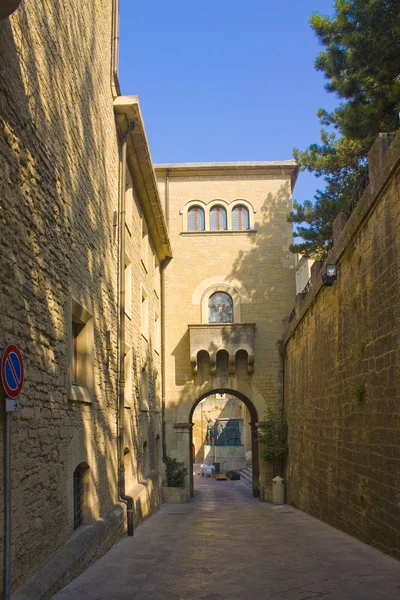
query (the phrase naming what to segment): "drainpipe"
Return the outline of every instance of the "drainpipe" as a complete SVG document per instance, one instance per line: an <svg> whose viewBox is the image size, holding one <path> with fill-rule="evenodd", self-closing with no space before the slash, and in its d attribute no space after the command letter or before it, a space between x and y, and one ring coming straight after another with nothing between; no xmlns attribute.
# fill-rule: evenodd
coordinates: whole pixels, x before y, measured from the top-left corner
<svg viewBox="0 0 400 600"><path fill-rule="evenodd" d="M161 332L162 358L161 362L162 368L162 448L163 460L167 457L166 445L166 425L165 414L166 392L166 388L165 375L166 371L165 364L165 268L168 263L167 259L160 265L161 277ZM167 231L169 231L169 170L166 168L165 189L165 216L167 227Z"/></svg>
<svg viewBox="0 0 400 600"><path fill-rule="evenodd" d="M118 70L119 44L119 0L113 0L112 9L112 44L111 53L112 57L111 74L111 83L112 91L114 98L119 95Z"/></svg>
<svg viewBox="0 0 400 600"><path fill-rule="evenodd" d="M128 536L133 536L134 527L133 502L132 497L126 495L125 490L124 444L125 432L124 408L125 402L125 371L124 367L125 345L125 227L126 205L126 178L127 138L130 132L134 129L135 123L131 122L126 130L122 135L122 153L120 169L120 222L119 241L120 245L119 250L119 295L120 297L119 308L119 402L118 421L119 425L118 448L118 455L119 465L118 469L119 497L127 505L127 530Z"/></svg>

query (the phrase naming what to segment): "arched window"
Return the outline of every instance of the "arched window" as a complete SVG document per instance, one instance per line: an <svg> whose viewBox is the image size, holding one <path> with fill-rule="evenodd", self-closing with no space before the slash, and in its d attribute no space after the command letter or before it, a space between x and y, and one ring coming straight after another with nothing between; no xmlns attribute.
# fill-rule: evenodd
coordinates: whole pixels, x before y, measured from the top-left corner
<svg viewBox="0 0 400 600"><path fill-rule="evenodd" d="M235 230L249 230L250 226L249 225L249 212L247 208L243 205L239 205L234 208L232 212L232 216L233 228Z"/></svg>
<svg viewBox="0 0 400 600"><path fill-rule="evenodd" d="M194 206L188 210L188 231L204 231L205 227L205 223L204 210L199 206Z"/></svg>
<svg viewBox="0 0 400 600"><path fill-rule="evenodd" d="M210 229L213 231L227 230L227 219L226 210L221 206L216 206L211 209L210 214Z"/></svg>
<svg viewBox="0 0 400 600"><path fill-rule="evenodd" d="M76 529L86 521L87 517L88 504L89 486L89 476L90 470L87 463L81 462L76 468L73 474L73 484L74 506L74 529Z"/></svg>
<svg viewBox="0 0 400 600"><path fill-rule="evenodd" d="M230 295L224 292L216 292L210 296L209 301L209 323L233 323L233 301Z"/></svg>

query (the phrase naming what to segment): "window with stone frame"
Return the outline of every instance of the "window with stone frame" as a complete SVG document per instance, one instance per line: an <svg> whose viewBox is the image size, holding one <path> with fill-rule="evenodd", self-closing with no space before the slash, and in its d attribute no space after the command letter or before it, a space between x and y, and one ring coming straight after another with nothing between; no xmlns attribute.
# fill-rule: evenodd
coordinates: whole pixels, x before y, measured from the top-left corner
<svg viewBox="0 0 400 600"><path fill-rule="evenodd" d="M216 292L210 296L208 306L209 304L209 323L233 323L233 301L230 295L224 292Z"/></svg>
<svg viewBox="0 0 400 600"><path fill-rule="evenodd" d="M143 366L141 373L140 392L141 410L145 411L149 411L149 376L147 364Z"/></svg>
<svg viewBox="0 0 400 600"><path fill-rule="evenodd" d="M221 231L227 229L227 216L226 209L219 205L213 207L210 212L210 229L213 231Z"/></svg>
<svg viewBox="0 0 400 600"><path fill-rule="evenodd" d="M158 313L159 312L155 312L154 325L154 350L159 354L160 354L161 348L161 324L160 317Z"/></svg>
<svg viewBox="0 0 400 600"><path fill-rule="evenodd" d="M130 258L125 254L124 276L125 286L125 314L131 319L132 301L132 266Z"/></svg>
<svg viewBox="0 0 400 600"><path fill-rule="evenodd" d="M93 320L92 315L88 312L74 300L72 300L71 315L71 331L70 358L70 370L71 394L75 396L77 388L89 390L93 389L93 359L94 341Z"/></svg>
<svg viewBox="0 0 400 600"><path fill-rule="evenodd" d="M159 261L156 255L154 253L154 291L158 299L160 299L161 295L161 282L160 265Z"/></svg>
<svg viewBox="0 0 400 600"><path fill-rule="evenodd" d="M126 164L126 184L125 203L126 209L125 222L125 226L130 234L132 233L133 211L133 204L134 200L133 195L133 183L129 168Z"/></svg>
<svg viewBox="0 0 400 600"><path fill-rule="evenodd" d="M141 261L147 273L149 267L148 263L149 259L149 237L147 224L143 214L141 220L142 229L141 248Z"/></svg>
<svg viewBox="0 0 400 600"><path fill-rule="evenodd" d="M143 445L142 458L142 464L143 474L146 475L149 471L150 467L149 466L149 452L148 443L146 440Z"/></svg>
<svg viewBox="0 0 400 600"><path fill-rule="evenodd" d="M130 403L132 400L132 391L133 387L132 384L132 351L131 347L125 344L124 355L124 386L125 406L130 408Z"/></svg>
<svg viewBox="0 0 400 600"><path fill-rule="evenodd" d="M199 206L194 206L189 209L188 214L188 231L205 231L205 217L204 210Z"/></svg>
<svg viewBox="0 0 400 600"><path fill-rule="evenodd" d="M141 327L141 332L145 339L148 339L149 321L149 301L147 292L142 284L141 289L141 305L140 309Z"/></svg>
<svg viewBox="0 0 400 600"><path fill-rule="evenodd" d="M232 222L233 230L241 231L250 229L249 216L249 212L247 208L242 205L234 207L232 214Z"/></svg>

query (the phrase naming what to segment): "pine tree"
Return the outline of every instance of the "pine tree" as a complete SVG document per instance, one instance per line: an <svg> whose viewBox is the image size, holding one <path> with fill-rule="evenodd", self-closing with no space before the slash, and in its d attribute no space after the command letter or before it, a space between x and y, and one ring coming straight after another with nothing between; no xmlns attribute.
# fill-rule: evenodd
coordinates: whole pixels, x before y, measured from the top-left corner
<svg viewBox="0 0 400 600"><path fill-rule="evenodd" d="M377 134L391 129L396 109L400 106L400 0L336 0L334 16L328 18L314 12L310 20L311 25L324 48L316 58L315 67L324 73L328 82L325 87L328 92L336 93L342 101L332 113L320 108L317 114L323 127L320 144L313 144L304 151L294 150L294 156L302 170L306 170L325 180L326 189L317 191L313 201L306 201L302 204L295 202L293 211L288 218L290 222L299 224L294 234L305 241L291 246L292 252L302 252L309 256L318 257L331 247L332 240L332 223L337 214L347 206L366 167L367 154Z"/></svg>

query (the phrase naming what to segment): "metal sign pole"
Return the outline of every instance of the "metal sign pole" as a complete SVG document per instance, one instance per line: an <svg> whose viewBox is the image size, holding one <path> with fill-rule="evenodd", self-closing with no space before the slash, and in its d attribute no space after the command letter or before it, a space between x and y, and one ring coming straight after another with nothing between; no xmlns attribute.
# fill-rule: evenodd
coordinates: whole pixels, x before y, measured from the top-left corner
<svg viewBox="0 0 400 600"><path fill-rule="evenodd" d="M4 559L4 600L10 600L11 592L11 464L12 442L11 433L12 417L12 413L19 411L19 405L17 399L22 389L24 381L24 367L21 354L17 346L13 344L9 344L2 351L0 357L0 381L5 393L6 428L4 442L5 446L4 451Z"/></svg>
<svg viewBox="0 0 400 600"><path fill-rule="evenodd" d="M10 600L11 582L11 431L12 413L6 411L6 424L5 447L5 454L4 469L5 477L4 500L4 600Z"/></svg>

